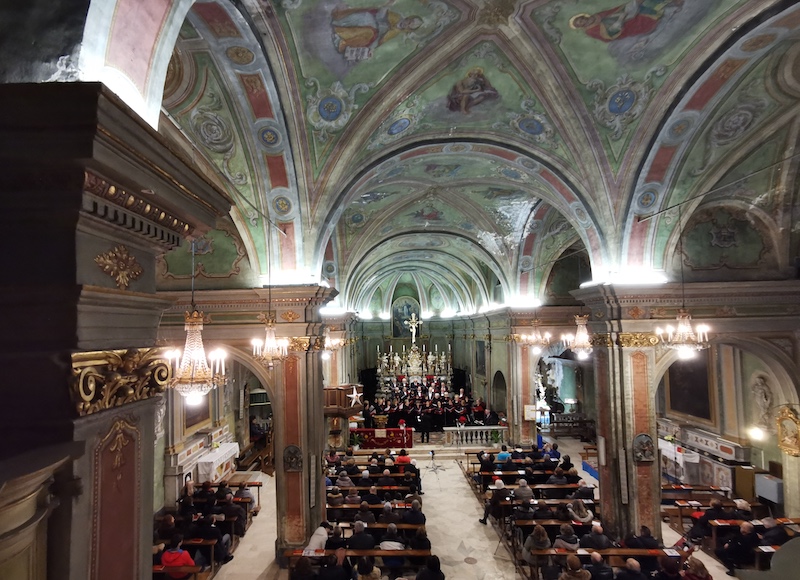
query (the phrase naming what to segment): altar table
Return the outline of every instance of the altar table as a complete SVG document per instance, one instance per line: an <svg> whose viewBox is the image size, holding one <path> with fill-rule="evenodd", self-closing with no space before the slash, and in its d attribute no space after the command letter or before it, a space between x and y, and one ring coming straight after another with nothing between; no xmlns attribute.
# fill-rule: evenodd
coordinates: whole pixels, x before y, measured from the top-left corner
<svg viewBox="0 0 800 580"><path fill-rule="evenodd" d="M239 456L239 446L237 442L231 443L222 443L217 449L212 449L198 460L197 466L199 482L209 481L213 482L217 481L223 477L228 473L234 470L234 460Z"/></svg>
<svg viewBox="0 0 800 580"><path fill-rule="evenodd" d="M413 448L413 438L414 428L408 428L404 429L396 428L388 428L386 429L350 429L350 433L359 435L361 441L360 446L362 449Z"/></svg>

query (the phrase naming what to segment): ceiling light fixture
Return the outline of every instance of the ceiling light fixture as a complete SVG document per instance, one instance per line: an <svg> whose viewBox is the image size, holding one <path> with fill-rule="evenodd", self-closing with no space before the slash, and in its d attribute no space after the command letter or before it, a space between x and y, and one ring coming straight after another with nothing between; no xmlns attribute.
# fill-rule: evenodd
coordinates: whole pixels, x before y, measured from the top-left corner
<svg viewBox="0 0 800 580"><path fill-rule="evenodd" d="M192 257L191 312L185 312L185 321L186 341L183 353L178 349L168 351L165 355L173 366L173 376L168 385L186 398L187 405L197 405L201 403L203 397L216 387L224 385L226 371L225 366L226 352L220 349L214 349L206 358L202 337L202 333L204 317L202 312L197 309L194 298L195 284L195 242L192 240Z"/></svg>
<svg viewBox="0 0 800 580"><path fill-rule="evenodd" d="M530 347L533 354L537 355L542 352L543 348L549 345L551 336L550 333L541 331L540 322L539 318L535 318L532 323L533 329L531 334L523 334L520 338L521 343Z"/></svg>
<svg viewBox="0 0 800 580"><path fill-rule="evenodd" d="M272 313L271 304L271 272L272 268L271 263L271 230L267 236L267 264L268 268L267 279L268 294L267 315L260 314L258 319L265 324L265 338L263 341L257 338L252 340L253 352L253 357L269 370L273 369L275 364L285 358L288 354L289 341L285 338L277 339L275 328L276 320Z"/></svg>
<svg viewBox="0 0 800 580"><path fill-rule="evenodd" d="M685 301L685 282L683 248L683 230L681 209L678 205L678 224L679 230L678 249L681 277L681 292L682 302L676 318L676 327L668 326L663 329L656 327L655 331L659 338L666 347L677 351L679 358L684 359L692 359L698 351L709 348L708 335L709 327L705 325L698 325L694 330L691 316L686 308Z"/></svg>
<svg viewBox="0 0 800 580"><path fill-rule="evenodd" d="M575 334L568 334L562 335L562 339L570 350L576 354L579 360L587 360L593 349L587 327L589 314L584 315L580 314L575 316L576 329Z"/></svg>

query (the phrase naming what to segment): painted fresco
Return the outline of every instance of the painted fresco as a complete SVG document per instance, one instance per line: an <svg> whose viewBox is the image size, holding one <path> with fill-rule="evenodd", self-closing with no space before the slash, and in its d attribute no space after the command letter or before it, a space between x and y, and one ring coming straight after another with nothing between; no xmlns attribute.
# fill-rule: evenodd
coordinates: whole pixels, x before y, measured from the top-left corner
<svg viewBox="0 0 800 580"><path fill-rule="evenodd" d="M552 1L532 11L530 16L548 39L561 53L563 59L574 75L578 89L603 137L603 145L618 165L626 149L623 145L628 142L658 90L679 61L697 42L697 37L718 24L723 16L737 8L744 1L700 0L641 0L633 2L618 0L603 0L590 3L570 3Z"/></svg>
<svg viewBox="0 0 800 580"><path fill-rule="evenodd" d="M301 82L302 97L307 107L307 118L315 159L321 163L356 110L364 105L375 91L389 79L390 75L420 51L459 17L458 12L443 1L393 0L383 3L372 0L318 1L286 0L278 11L281 23L288 35Z"/></svg>
<svg viewBox="0 0 800 580"><path fill-rule="evenodd" d="M370 138L367 150L372 151L409 137L446 131L457 127L459 131L480 130L502 135L520 142L539 147L565 158L569 157L548 116L528 87L529 83L509 61L503 52L494 43L484 42L470 50L448 66L436 72L428 82L387 116L380 126Z"/></svg>

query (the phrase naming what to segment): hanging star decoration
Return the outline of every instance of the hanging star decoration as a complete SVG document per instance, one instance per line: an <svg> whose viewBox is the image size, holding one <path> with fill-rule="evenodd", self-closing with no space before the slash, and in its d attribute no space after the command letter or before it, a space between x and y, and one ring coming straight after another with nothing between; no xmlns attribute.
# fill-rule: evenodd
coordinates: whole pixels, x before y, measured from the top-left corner
<svg viewBox="0 0 800 580"><path fill-rule="evenodd" d="M355 386L353 386L353 390L352 394L347 395L347 396L351 401L350 407L355 407L356 405L361 404L360 397L361 399L362 394L357 392L357 390Z"/></svg>

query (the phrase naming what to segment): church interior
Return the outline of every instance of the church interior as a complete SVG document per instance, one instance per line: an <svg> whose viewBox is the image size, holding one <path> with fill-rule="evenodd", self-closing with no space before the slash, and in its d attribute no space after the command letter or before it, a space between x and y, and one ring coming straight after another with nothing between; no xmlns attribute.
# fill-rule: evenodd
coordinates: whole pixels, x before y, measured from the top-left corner
<svg viewBox="0 0 800 580"><path fill-rule="evenodd" d="M272 483L263 499L270 530L259 550L280 564L286 549L302 548L326 515L325 454L348 447L350 424L381 399L389 382L417 386L411 378L446 377L436 397L465 392L484 403L503 442L528 446L565 424L591 426L579 435L596 450L591 466L605 529L616 538L647 525L661 538L663 486L682 483L729 488L778 517L800 518L800 152L800 5L790 0L90 0L86 2L30 0L0 9L0 151L5 230L21 250L3 253L3 399L0 409L0 579L152 578L152 521L175 508L187 481L220 481L255 452L256 470ZM428 450L460 445L465 431L479 433L476 448L499 443L478 416L444 418ZM269 435L265 450L251 443L252 420Z"/></svg>

